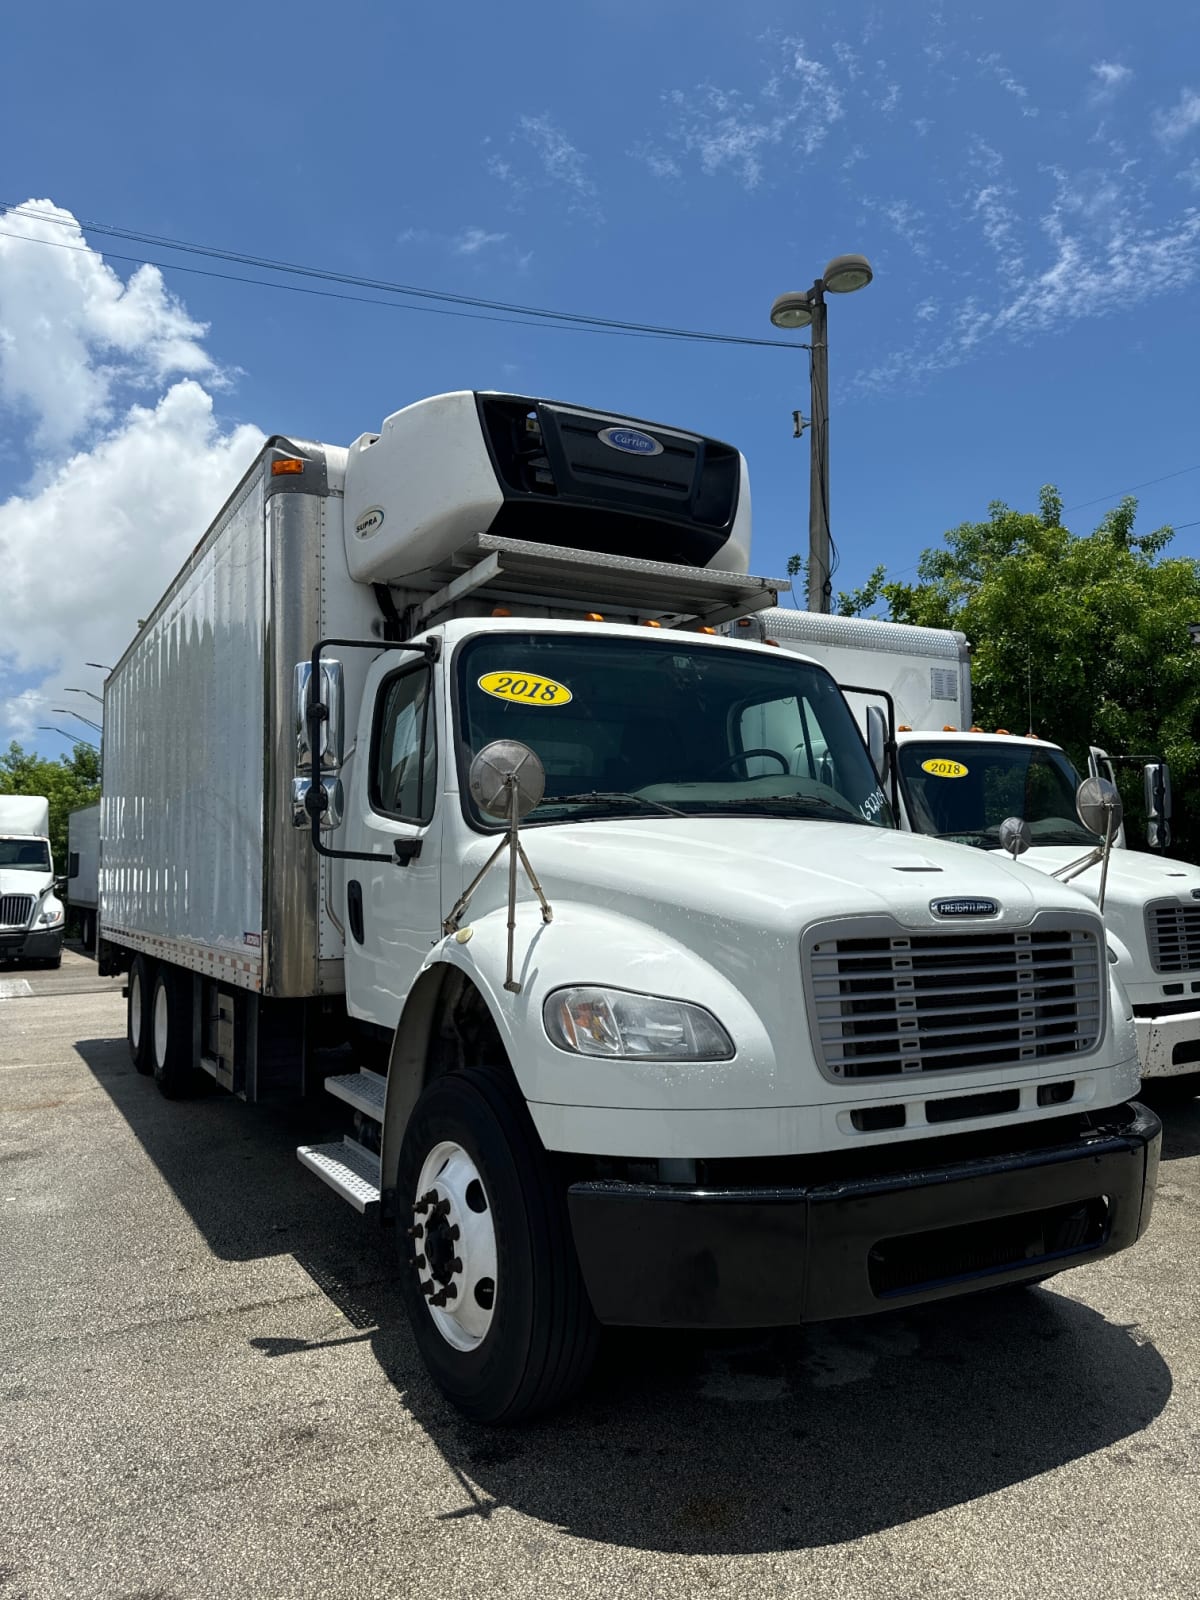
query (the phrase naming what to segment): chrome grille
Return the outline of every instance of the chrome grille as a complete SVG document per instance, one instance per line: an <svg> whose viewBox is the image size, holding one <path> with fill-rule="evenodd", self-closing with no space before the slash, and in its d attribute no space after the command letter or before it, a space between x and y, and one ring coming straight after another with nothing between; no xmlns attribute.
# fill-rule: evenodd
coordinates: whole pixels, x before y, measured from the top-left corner
<svg viewBox="0 0 1200 1600"><path fill-rule="evenodd" d="M1048 930L954 933L820 939L809 950L817 1046L824 1071L837 1079L875 1079L899 1074L958 1071L1071 1056L1091 1049L1099 1042L1102 1014L1102 969L1098 938L1089 930L1062 927Z"/></svg>
<svg viewBox="0 0 1200 1600"><path fill-rule="evenodd" d="M1146 911L1148 939L1152 966L1157 972L1172 973L1200 969L1200 903L1168 901L1152 904Z"/></svg>
<svg viewBox="0 0 1200 1600"><path fill-rule="evenodd" d="M34 904L34 897L29 895L9 894L0 896L0 928L26 927Z"/></svg>

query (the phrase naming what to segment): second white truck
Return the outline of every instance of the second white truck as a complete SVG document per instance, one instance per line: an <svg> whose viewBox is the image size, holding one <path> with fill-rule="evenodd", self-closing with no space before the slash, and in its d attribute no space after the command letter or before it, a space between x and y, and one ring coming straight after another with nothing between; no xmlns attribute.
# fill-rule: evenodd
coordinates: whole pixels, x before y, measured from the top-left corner
<svg viewBox="0 0 1200 1600"><path fill-rule="evenodd" d="M758 613L734 630L744 636L772 638L825 664L841 684L887 692L896 717L896 797L904 825L917 833L998 852L1000 824L1013 815L1028 822L1032 840L1020 862L1049 874L1065 875L1094 852L1100 841L1079 820L1074 801L1080 778L1062 747L1042 738L979 730L972 725L970 651L963 633L865 619L824 616L776 608ZM1200 868L1164 855L1131 850L1121 829L1104 876L1104 915L1119 975L1133 1006L1143 1078L1172 1081L1182 1094L1200 1088ZM1094 901L1099 902L1103 867L1097 859L1069 880ZM855 692L849 696L863 725L881 696ZM1107 753L1093 748L1089 765L1094 776L1113 777Z"/></svg>
<svg viewBox="0 0 1200 1600"><path fill-rule="evenodd" d="M325 1082L347 1120L343 1138L299 1150L310 1171L393 1232L415 1344L446 1395L471 1418L509 1422L554 1404L587 1373L600 1326L757 1327L860 1314L1035 1280L1132 1245L1150 1220L1161 1136L1157 1118L1138 1103L1135 1034L1096 912L1080 895L1004 859L898 833L847 703L827 670L777 649L716 636L718 625L775 600L779 586L748 576L750 508L745 464L736 449L686 430L523 397L460 392L409 405L348 447L270 439L105 683L100 970L128 970L128 1039L133 1062L173 1097L208 1078L248 1099L321 1087L320 1043L349 1029L362 1067Z"/></svg>

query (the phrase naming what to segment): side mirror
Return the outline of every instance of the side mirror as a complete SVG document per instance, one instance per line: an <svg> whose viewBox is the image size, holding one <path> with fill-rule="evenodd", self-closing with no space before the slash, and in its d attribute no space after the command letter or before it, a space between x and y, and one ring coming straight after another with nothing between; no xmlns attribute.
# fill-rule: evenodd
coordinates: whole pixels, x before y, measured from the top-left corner
<svg viewBox="0 0 1200 1600"><path fill-rule="evenodd" d="M68 884L68 879L64 877L57 877L53 879L52 887L52 891L56 896L61 895L67 890Z"/></svg>
<svg viewBox="0 0 1200 1600"><path fill-rule="evenodd" d="M342 663L335 659L321 659L317 697L327 712L322 725L319 749L321 771L333 773L340 769L344 755L344 684ZM311 761L312 749L308 716L311 685L311 661L297 663L294 669L294 709L296 740L296 770L306 769Z"/></svg>
<svg viewBox="0 0 1200 1600"><path fill-rule="evenodd" d="M1123 819L1123 805L1119 792L1114 784L1101 777L1089 777L1080 784L1076 797L1077 813L1082 824L1087 830L1104 838L1115 837Z"/></svg>
<svg viewBox="0 0 1200 1600"><path fill-rule="evenodd" d="M313 789L308 778L293 778L291 796L293 826L299 829L311 828L311 810L315 809L320 818L321 830L334 830L340 825L344 811L344 792L341 780L333 776Z"/></svg>
<svg viewBox="0 0 1200 1600"><path fill-rule="evenodd" d="M1016 816L1005 819L999 826L998 834L1000 847L1011 855L1014 860L1028 849L1032 841L1031 827L1027 820Z"/></svg>
<svg viewBox="0 0 1200 1600"><path fill-rule="evenodd" d="M886 718L881 708L877 706L868 706L866 710L866 730L868 751L877 776L882 784L886 779L888 729Z"/></svg>
<svg viewBox="0 0 1200 1600"><path fill-rule="evenodd" d="M1153 849L1166 849L1171 841L1170 821L1172 813L1171 786L1169 768L1166 762L1161 760L1148 763L1143 768L1145 806L1147 817L1146 840L1148 846Z"/></svg>

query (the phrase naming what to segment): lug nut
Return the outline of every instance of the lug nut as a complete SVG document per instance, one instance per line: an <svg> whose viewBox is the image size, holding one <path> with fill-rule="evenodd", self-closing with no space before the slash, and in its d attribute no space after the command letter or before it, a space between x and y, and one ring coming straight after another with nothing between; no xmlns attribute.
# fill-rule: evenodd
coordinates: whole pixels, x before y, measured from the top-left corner
<svg viewBox="0 0 1200 1600"><path fill-rule="evenodd" d="M434 1215L448 1215L450 1208L450 1201L447 1199L442 1199L433 1206Z"/></svg>
<svg viewBox="0 0 1200 1600"><path fill-rule="evenodd" d="M458 1224L453 1224L447 1229L448 1238L452 1241L456 1241L459 1239L461 1230Z"/></svg>
<svg viewBox="0 0 1200 1600"><path fill-rule="evenodd" d="M419 1286L422 1293L428 1298L433 1294L433 1283L432 1279L420 1280Z"/></svg>
<svg viewBox="0 0 1200 1600"><path fill-rule="evenodd" d="M423 1269L426 1264L426 1258L424 1254L418 1254L413 1259L413 1265L419 1269Z"/></svg>
<svg viewBox="0 0 1200 1600"><path fill-rule="evenodd" d="M423 1236L424 1230L420 1224L416 1224L407 1230L407 1236L411 1239L418 1239Z"/></svg>
<svg viewBox="0 0 1200 1600"><path fill-rule="evenodd" d="M451 1273L458 1273L462 1271L462 1263L461 1258L454 1257L449 1264Z"/></svg>
<svg viewBox="0 0 1200 1600"><path fill-rule="evenodd" d="M457 1294L457 1287L453 1283L449 1283L441 1290L443 1303L447 1300L456 1298Z"/></svg>

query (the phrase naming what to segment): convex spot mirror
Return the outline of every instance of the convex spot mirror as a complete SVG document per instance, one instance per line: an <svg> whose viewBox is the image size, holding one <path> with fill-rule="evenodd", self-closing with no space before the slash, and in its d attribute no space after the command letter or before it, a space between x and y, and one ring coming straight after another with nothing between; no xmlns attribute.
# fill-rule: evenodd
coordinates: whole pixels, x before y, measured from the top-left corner
<svg viewBox="0 0 1200 1600"><path fill-rule="evenodd" d="M469 789L473 799L483 812L509 822L522 819L540 803L545 793L545 772L539 757L527 746L514 740L497 740L484 747L473 759L468 774Z"/></svg>
<svg viewBox="0 0 1200 1600"><path fill-rule="evenodd" d="M1083 826L1091 832L1104 838L1108 833L1110 826L1114 838L1121 825L1123 817L1123 806L1119 792L1114 784L1103 778L1089 777L1080 784L1076 797L1077 813Z"/></svg>
<svg viewBox="0 0 1200 1600"><path fill-rule="evenodd" d="M1000 824L998 832L1000 846L1015 859L1029 848L1032 841L1031 825L1025 819L1013 816L1006 819Z"/></svg>

